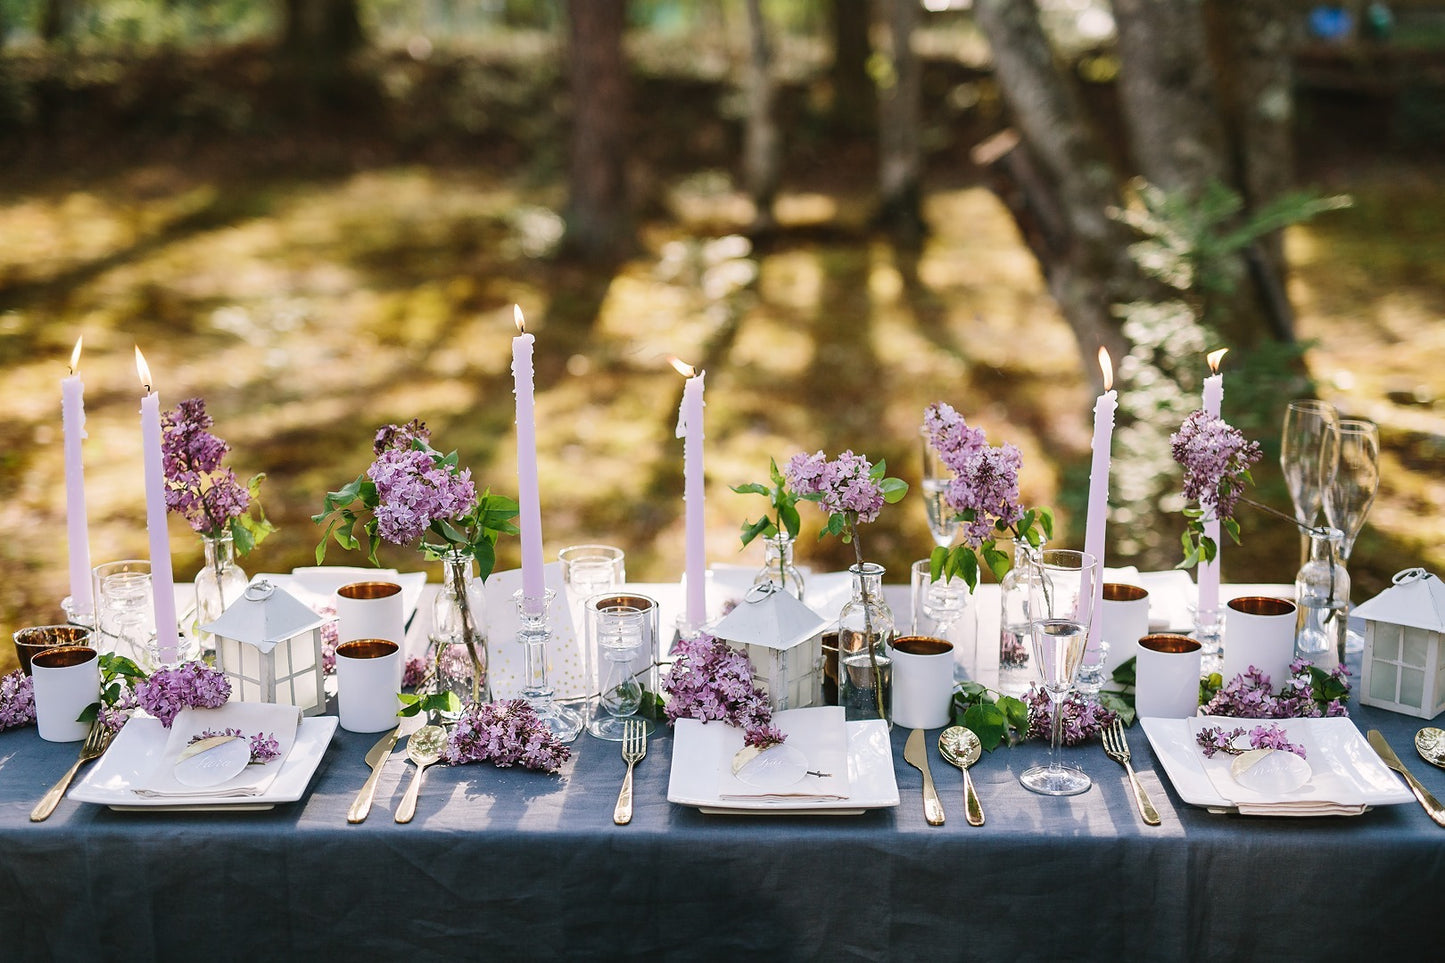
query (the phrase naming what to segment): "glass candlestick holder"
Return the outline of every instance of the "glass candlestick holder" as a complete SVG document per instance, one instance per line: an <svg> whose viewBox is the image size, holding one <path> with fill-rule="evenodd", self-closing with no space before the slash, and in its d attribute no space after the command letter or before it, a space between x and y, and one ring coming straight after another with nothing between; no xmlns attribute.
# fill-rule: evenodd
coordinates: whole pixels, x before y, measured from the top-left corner
<svg viewBox="0 0 1445 963"><path fill-rule="evenodd" d="M548 652L547 644L551 636L550 609L556 593L549 589L540 597L524 595L520 590L512 595L517 605L521 627L516 638L523 647L525 658L525 673L521 697L530 704L540 720L556 738L563 742L571 742L580 734L584 721L580 713L555 701L553 690L547 679Z"/></svg>

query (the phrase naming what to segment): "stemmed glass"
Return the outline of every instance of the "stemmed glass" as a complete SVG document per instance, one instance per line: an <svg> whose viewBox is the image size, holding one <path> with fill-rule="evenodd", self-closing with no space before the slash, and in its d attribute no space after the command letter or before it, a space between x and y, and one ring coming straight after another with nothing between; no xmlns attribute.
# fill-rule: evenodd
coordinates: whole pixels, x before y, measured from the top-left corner
<svg viewBox="0 0 1445 963"><path fill-rule="evenodd" d="M1284 421L1280 459L1283 475L1293 503L1296 520L1305 528L1314 527L1321 508L1325 493L1332 483L1338 458L1340 435L1340 422L1337 409L1329 403L1316 400L1297 400L1289 403ZM1307 557L1308 541L1302 543L1302 560Z"/></svg>
<svg viewBox="0 0 1445 963"><path fill-rule="evenodd" d="M1034 656L1042 684L1050 699L1053 718L1049 760L1047 767L1033 767L1023 773L1019 780L1028 790L1047 795L1073 795L1089 790L1091 779L1079 769L1063 766L1059 760L1062 726L1063 704L1083 657L1093 615L1094 585L1099 575L1097 560L1091 553L1050 549L1029 560L1035 570L1029 586L1030 626Z"/></svg>
<svg viewBox="0 0 1445 963"><path fill-rule="evenodd" d="M930 531L936 544L941 547L950 547L961 525L944 499L954 473L942 462L939 452L930 444L930 436L926 427L922 429L923 465L921 484Z"/></svg>
<svg viewBox="0 0 1445 963"><path fill-rule="evenodd" d="M1378 428L1374 423L1366 420L1344 419L1339 422L1339 451L1337 467L1334 478L1325 495L1323 507L1328 524L1342 532L1343 538L1339 550L1341 562L1346 563L1378 490L1380 480ZM1352 629L1347 635L1346 650L1350 652L1363 650L1364 638Z"/></svg>

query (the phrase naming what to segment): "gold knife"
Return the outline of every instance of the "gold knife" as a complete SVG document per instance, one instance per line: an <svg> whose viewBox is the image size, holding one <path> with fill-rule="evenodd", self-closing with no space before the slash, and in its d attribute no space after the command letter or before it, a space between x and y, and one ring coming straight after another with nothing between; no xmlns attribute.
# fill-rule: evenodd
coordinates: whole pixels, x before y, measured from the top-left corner
<svg viewBox="0 0 1445 963"><path fill-rule="evenodd" d="M924 730L914 728L905 745L904 758L907 763L920 770L923 778L923 801L926 821L931 825L942 825L945 821L944 811L932 778L927 755Z"/></svg>
<svg viewBox="0 0 1445 963"><path fill-rule="evenodd" d="M1406 768L1378 730L1371 729L1367 735L1368 742L1388 767L1401 774L1405 779L1411 790L1428 815L1438 825L1445 826L1445 808Z"/></svg>
<svg viewBox="0 0 1445 963"><path fill-rule="evenodd" d="M383 735L365 756L365 761L373 770L348 811L347 818L348 823L356 824L364 821L367 817L372 804L377 784L382 770L398 740L401 726L397 726Z"/></svg>

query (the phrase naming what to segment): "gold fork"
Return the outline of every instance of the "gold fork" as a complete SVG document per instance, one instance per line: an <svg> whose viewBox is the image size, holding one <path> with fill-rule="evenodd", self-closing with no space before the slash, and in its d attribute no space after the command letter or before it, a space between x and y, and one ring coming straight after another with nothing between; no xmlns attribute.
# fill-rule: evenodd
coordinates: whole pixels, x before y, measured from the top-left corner
<svg viewBox="0 0 1445 963"><path fill-rule="evenodd" d="M83 745L78 759L34 807L30 814L30 820L34 822L44 821L51 814L65 794L73 778L83 764L99 757L107 750L115 734L114 730L103 724L102 719L98 718L92 724Z"/></svg>
<svg viewBox="0 0 1445 963"><path fill-rule="evenodd" d="M633 767L646 756L646 724L640 719L627 720L624 726L624 736L622 744L622 758L627 764L627 770L614 811L613 819L616 825L625 825L631 821L633 810Z"/></svg>
<svg viewBox="0 0 1445 963"><path fill-rule="evenodd" d="M1102 732L1103 746L1108 757L1124 766L1131 782L1137 806L1145 823L1149 825L1159 825L1161 821L1158 813L1131 765L1131 755L1121 721L1117 717L1111 726Z"/></svg>

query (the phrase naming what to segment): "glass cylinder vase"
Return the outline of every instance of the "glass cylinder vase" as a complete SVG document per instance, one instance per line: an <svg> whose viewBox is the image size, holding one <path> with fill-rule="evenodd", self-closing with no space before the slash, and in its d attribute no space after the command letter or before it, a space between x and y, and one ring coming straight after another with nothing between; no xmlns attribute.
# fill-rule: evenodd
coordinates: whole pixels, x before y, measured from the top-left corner
<svg viewBox="0 0 1445 963"><path fill-rule="evenodd" d="M452 550L441 556L443 567L443 579L433 604L433 620L430 640L435 663L435 686L438 693L449 691L455 693L464 705L491 701L486 610L481 580L475 574L473 556L461 550Z"/></svg>
<svg viewBox="0 0 1445 963"><path fill-rule="evenodd" d="M885 570L881 565L865 562L851 566L852 596L841 611L838 624L839 702L845 709L847 720L885 719L891 726L891 644L896 633L893 613L883 597L882 581Z"/></svg>
<svg viewBox="0 0 1445 963"><path fill-rule="evenodd" d="M200 631L200 626L212 623L232 604L244 595L249 579L235 560L233 537L228 533L217 536L202 535L205 563L194 579L196 603L194 619L191 624L191 630L204 655L214 652L215 644L213 634Z"/></svg>
<svg viewBox="0 0 1445 963"><path fill-rule="evenodd" d="M1296 575L1295 592L1297 615L1295 642L1295 655L1312 661L1321 668L1329 669L1343 660L1347 641L1350 580L1341 556L1343 534L1339 529L1320 526L1309 531L1309 559Z"/></svg>
<svg viewBox="0 0 1445 963"><path fill-rule="evenodd" d="M1035 567L1028 564L1030 557L1044 550L1043 542L1038 547L1011 538L998 540L995 547L1011 556L1011 566L1000 582L1000 622L998 692L1020 698L1036 678L1029 660L1032 642L1029 605L1030 583L1037 573Z"/></svg>
<svg viewBox="0 0 1445 963"><path fill-rule="evenodd" d="M794 547L795 539L783 533L761 539L764 547L764 564L754 578L753 585L768 583L776 584L801 602L804 598L804 578L794 563Z"/></svg>

